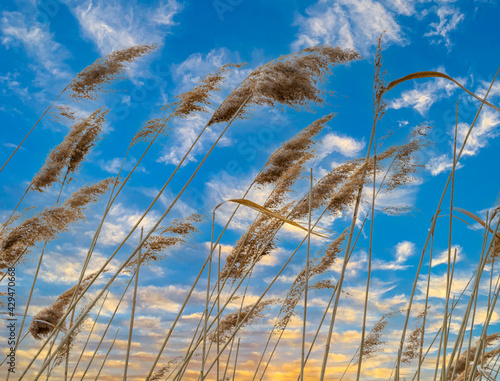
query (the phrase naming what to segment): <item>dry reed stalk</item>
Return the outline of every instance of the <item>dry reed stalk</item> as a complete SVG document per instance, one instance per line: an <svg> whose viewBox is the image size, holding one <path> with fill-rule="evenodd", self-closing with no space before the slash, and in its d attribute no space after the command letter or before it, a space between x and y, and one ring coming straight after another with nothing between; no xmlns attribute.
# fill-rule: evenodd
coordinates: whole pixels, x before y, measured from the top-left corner
<svg viewBox="0 0 500 381"><path fill-rule="evenodd" d="M430 250L429 266L429 270L427 280L426 296L425 301L424 311L428 311L428 308L430 308L428 301L429 301L429 296L430 284L432 265L433 254L434 242L434 234L432 234ZM419 362L417 372L417 381L420 381L421 366L423 361L422 357L424 340L427 312L423 316L421 337L420 339L419 358Z"/></svg>
<svg viewBox="0 0 500 381"><path fill-rule="evenodd" d="M418 265L415 279L411 291L408 310L403 329L402 336L400 343L400 350L403 345L410 313L418 280L418 276L420 272L423 261L424 255L428 245L431 233L434 231L437 219L436 217L439 210L444 199L445 194L451 180L451 173L448 178L439 202L438 203L435 214L432 220L430 229L423 247L422 254ZM457 164L467 143L468 139L485 102L482 102L467 133L460 149L457 155L456 162ZM399 374L400 352L399 350L398 355L397 366L396 370L395 381L399 381ZM485 98L487 98L492 87L500 70L499 68L486 93ZM455 347L450 357L450 363L453 359L454 355L459 340L457 340ZM462 325L458 337L459 339L464 326Z"/></svg>
<svg viewBox="0 0 500 381"><path fill-rule="evenodd" d="M235 358L232 381L235 381L237 365L238 356L239 352L240 342L240 338L238 338L237 348Z"/></svg>
<svg viewBox="0 0 500 381"><path fill-rule="evenodd" d="M109 294L109 290L104 297L103 300L96 317L91 328L87 337L87 339L78 359L71 376L70 381L72 380L75 374L79 364L84 354L92 334L94 330L101 313L102 309L103 308Z"/></svg>
<svg viewBox="0 0 500 381"><path fill-rule="evenodd" d="M488 222L485 226L485 231L483 243L483 247L481 253L481 257L476 271L476 275L473 288L469 302L466 308L466 311L459 330L452 354L451 354L449 363L448 364L448 368L450 368L453 362L455 354L457 356L457 347L462 341L465 334L466 328L468 321L472 304L472 302L477 303L477 299L479 284L481 277L483 271L488 259L488 254L490 251L494 241L490 241L488 246L486 241L488 233L490 227ZM496 226L493 235L495 236L497 230L500 222L500 219ZM476 308L474 305L474 310Z"/></svg>
<svg viewBox="0 0 500 381"><path fill-rule="evenodd" d="M470 278L468 282L457 299L453 304L450 310L450 314L456 307L475 276L475 271L472 276ZM442 324L441 326L436 333L431 343L428 347L425 354L422 356L421 363L423 363L423 362L429 353L436 340L441 334L442 328ZM417 377L418 369L414 374L412 381ZM425 329L425 324L424 327Z"/></svg>
<svg viewBox="0 0 500 381"><path fill-rule="evenodd" d="M483 321L483 326L477 350L476 350L473 363L471 367L472 369L471 374L469 378L471 381L474 379L474 375L478 365L482 364L479 359L481 350L486 348L489 342L489 339L491 335L487 335L487 330L491 320L494 311L494 307L497 301L498 297L500 293L500 287L497 287L494 299L493 297L491 308L487 311L487 315L484 322ZM498 231L498 223L495 230L495 232ZM500 282L500 274L498 279ZM492 219L495 217L493 215Z"/></svg>
<svg viewBox="0 0 500 381"><path fill-rule="evenodd" d="M339 289L336 294L332 315L323 358L320 376L320 381L324 381L331 339L333 333L333 329L340 296L350 248L351 245L362 193L365 175L366 171L364 171L362 176L363 180L360 185L356 199L350 230L340 277L338 281ZM382 117L385 112L385 104L383 100L383 95L385 91L384 74L381 69L382 68L381 49L381 44L382 34L378 41L377 53L375 61L374 87L373 91L374 95L373 108L374 120L367 152L364 163L366 167L368 163L376 129L376 122ZM330 202L329 207L332 206Z"/></svg>
<svg viewBox="0 0 500 381"><path fill-rule="evenodd" d="M443 321L444 325L443 332L447 332L446 319L448 308L449 297L451 290L451 280L450 278L451 256L452 228L453 218L454 193L456 162L457 133L458 127L458 106L459 104L457 100L456 117L454 139L453 155L453 159L451 175L450 200L450 210L448 242L448 251L447 282L446 291L445 312L443 316ZM443 353L442 380L445 381L447 378L446 358L447 344L448 338L446 334L444 338ZM456 250L455 253L456 256Z"/></svg>
<svg viewBox="0 0 500 381"><path fill-rule="evenodd" d="M131 313L129 329L128 338L127 349L125 363L124 373L123 380L127 381L128 363L129 365L130 352L132 340L133 331L136 305L138 284L139 278L139 272L142 260L142 246L137 253L134 290L133 297ZM143 227L141 227L141 231L140 238L139 242L141 242L143 238Z"/></svg>
<svg viewBox="0 0 500 381"><path fill-rule="evenodd" d="M311 167L310 174L309 203L308 235L307 236L307 250L306 261L305 276L304 299L303 326L302 342L301 355L301 373L300 371L301 381L305 380L304 379L305 357L305 339L306 333L307 311L308 294L310 273L309 269L310 255L310 246L312 206L312 199L313 177L313 170Z"/></svg>
<svg viewBox="0 0 500 381"><path fill-rule="evenodd" d="M376 186L376 163L377 161L376 146L374 143L374 165L375 169L373 172L373 181L372 198L371 211L370 232L369 245L368 266L368 270L366 287L363 318L362 333L360 348L360 354L364 353L366 322L368 303L370 281L371 275L372 253L373 238L374 216L375 208ZM363 357L362 354L359 358L356 381L359 381L360 376L361 372L362 362Z"/></svg>
<svg viewBox="0 0 500 381"><path fill-rule="evenodd" d="M201 363L200 377L201 381L203 381L205 377L204 372L205 363L206 357L206 353L207 331L207 326L209 317L208 314L209 299L210 291L211 265L212 267L212 252L213 254L212 248L213 242L210 249L208 269L207 276L207 282L206 295L204 315L203 341L202 364ZM213 240L213 234L212 236L212 242Z"/></svg>
<svg viewBox="0 0 500 381"><path fill-rule="evenodd" d="M115 336L109 349L106 354L99 370L96 376L95 381L98 381L99 379L100 374L103 369L109 355L114 346L119 330L119 329L116 330Z"/></svg>
<svg viewBox="0 0 500 381"><path fill-rule="evenodd" d="M95 350L81 378L81 381L84 379L102 343L111 325L125 295L132 281L135 277L135 274L133 274L127 284L119 300L107 325ZM75 367L75 371L76 373L76 369Z"/></svg>
<svg viewBox="0 0 500 381"><path fill-rule="evenodd" d="M232 351L234 342L234 337L232 341L231 340L231 345L227 360L225 369L222 381L226 381L226 376Z"/></svg>
<svg viewBox="0 0 500 381"><path fill-rule="evenodd" d="M219 296L221 291L220 286L220 282L221 276L220 278L221 268L221 245L219 245L218 262L217 283L217 292L218 296L217 299L217 316L219 316L220 312L220 301ZM219 353L220 349L220 317L217 317L217 353ZM219 380L220 372L220 359L218 359L217 362L217 381Z"/></svg>

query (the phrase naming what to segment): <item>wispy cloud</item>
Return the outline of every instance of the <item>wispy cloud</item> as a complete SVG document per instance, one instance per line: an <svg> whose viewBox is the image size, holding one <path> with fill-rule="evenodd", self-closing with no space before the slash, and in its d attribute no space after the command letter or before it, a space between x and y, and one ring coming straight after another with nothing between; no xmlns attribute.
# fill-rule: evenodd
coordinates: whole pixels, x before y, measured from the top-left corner
<svg viewBox="0 0 500 381"><path fill-rule="evenodd" d="M395 246L394 261L386 262L379 260L374 261L373 270L400 270L408 268L410 266L405 264L410 257L415 254L416 248L414 243L409 241L404 241L400 242Z"/></svg>
<svg viewBox="0 0 500 381"><path fill-rule="evenodd" d="M435 12L439 18L439 22L434 22L429 25L433 29L423 36L431 37L433 42L438 43L444 42L448 49L451 49L452 43L450 39L449 34L453 31L457 29L460 23L465 17L463 13L462 13L456 8L448 6L442 6Z"/></svg>
<svg viewBox="0 0 500 381"><path fill-rule="evenodd" d="M182 7L176 0L161 1L155 6L139 6L138 4L113 1L90 0L83 3L74 1L69 4L70 9L79 22L85 36L96 44L101 54L105 55L114 50L143 43L154 43L162 44L165 36L175 23L173 17L181 11Z"/></svg>
<svg viewBox="0 0 500 381"><path fill-rule="evenodd" d="M372 46L376 45L378 37L385 30L384 41L400 44L404 44L405 40L400 25L396 22L395 13L389 10L379 2L368 0L322 0L306 9L307 16L298 15L294 24L299 26L299 31L291 48L296 51L305 47L324 43L342 47L358 49L363 53L368 52ZM399 4L395 0L393 10L406 13L408 9Z"/></svg>
<svg viewBox="0 0 500 381"><path fill-rule="evenodd" d="M426 169L431 172L431 176L436 176L441 173L446 172L451 170L453 166L453 162L452 157L447 154L441 154L443 155L436 156L431 158L426 166ZM458 163L456 169L462 168L462 164Z"/></svg>
<svg viewBox="0 0 500 381"><path fill-rule="evenodd" d="M63 61L70 56L68 51L54 39L54 35L50 31L50 25L47 23L41 23L36 20L36 12L31 16L25 13L7 11L3 11L0 20L1 43L8 48L15 48L22 47L26 52L32 61L32 66L37 73L39 82L43 82L41 74L47 74L53 77L68 77L67 68Z"/></svg>

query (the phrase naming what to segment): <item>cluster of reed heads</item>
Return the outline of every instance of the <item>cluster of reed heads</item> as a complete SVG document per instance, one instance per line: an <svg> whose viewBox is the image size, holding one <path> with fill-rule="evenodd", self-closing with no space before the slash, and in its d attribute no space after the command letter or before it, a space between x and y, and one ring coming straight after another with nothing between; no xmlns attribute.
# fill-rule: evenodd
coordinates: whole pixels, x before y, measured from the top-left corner
<svg viewBox="0 0 500 381"><path fill-rule="evenodd" d="M250 119L264 107L307 111L326 104L327 81L335 65L347 65L362 58L356 50L318 45L280 58L256 68L233 90L224 88L225 80L245 64L227 64L206 75L194 88L175 97L173 102L161 108L162 116L142 122L125 151L119 175L80 186L68 196L64 189L77 183L79 170L102 137L107 116L114 111L101 106L85 117L78 114L72 102L100 103L104 93L113 93L110 83L124 78L127 66L158 48L154 45L141 45L113 52L81 71L43 114L52 113L55 121L70 123L69 132L48 155L46 161L32 179L16 207L2 225L0 236L0 261L3 271L15 265L19 274L32 263L34 278L28 295L22 295L23 313L16 346L19 354L35 357L19 359L22 368L10 376L55 379L112 379L183 380L274 379L280 371L277 356L290 339L296 346L298 338L284 336L294 319L304 319L301 335L302 357L288 362L297 365L289 379L368 379L376 366L383 366L392 372L389 378L460 380L492 379L499 369L498 333L487 332L500 288L492 287L493 267L500 248L496 211L483 220L469 212L467 216L484 225L481 258L472 279L470 296L450 297L455 263L449 260L445 302L429 297L431 275L420 274L425 248L414 281L426 275L425 306L414 305L415 285L401 310L383 312L377 323L370 327L370 284L374 215L380 213L399 215L413 210L407 205L377 206L377 196L387 196L415 182L424 166L422 161L433 142L429 136L430 125L421 124L405 132L405 139L388 146L395 132L379 126L386 109L385 95L394 85L385 83L379 38L373 86L373 122L366 157L349 160L313 176L309 170L320 159L321 138L324 131L335 125L335 112L320 117L275 149L239 200L219 200L233 203L234 210L219 236L215 236L215 216L212 220L212 237L209 249L199 243L201 231L213 209L171 220L170 212L228 128L240 119ZM103 225L117 199L159 136L169 135L172 122L182 118L187 123L198 114L208 114L207 123L142 216L97 271L89 272ZM161 320L165 334L146 339L155 341L146 357L135 360L131 350L136 316L146 312L136 308L140 273L178 255L181 250L189 253L187 245L207 251L203 265L176 313ZM57 297L51 305L40 309L34 302L41 292L36 283L41 268L56 241L75 229L89 231L89 226L95 231L75 285ZM352 296L343 287L349 262L360 237L370 237L365 301L356 329L362 333L359 345L348 363L329 358L336 339L332 335L338 313L352 302ZM183 164L208 127L218 131L225 128L187 181L151 229L142 230L137 242L139 227L179 170L190 171ZM267 278L264 292L258 270L263 257L276 256L282 236L291 228L304 236L292 255L277 259L279 270ZM106 363L119 331L109 337L105 356L101 345L109 330L115 332L117 311L127 295L132 310L119 312L128 315L127 354L119 361ZM221 243L235 216L245 208L254 208L256 218L221 260ZM55 189L58 201L40 211L30 207L17 211L30 191L44 193ZM480 278L488 264L492 269L485 321L479 321L475 310L481 298ZM275 291L278 279L292 262L299 270L288 290ZM306 315L310 291L329 301L321 314ZM178 323L188 308L200 312L197 328L181 330ZM114 293L121 294L110 318L100 315L112 285ZM85 223L87 209L109 194L100 204L100 222ZM123 167L131 149L142 153L132 170L125 174ZM267 337L259 348L244 345L250 331ZM254 191L267 192L267 199L260 205L247 198ZM434 72L415 73L396 83L444 74ZM203 302L190 302L197 287L207 293ZM452 183L460 152L455 152L453 168L442 197ZM92 334L98 321L105 329L98 344ZM458 328L450 332L452 318L464 312ZM428 235L433 240L442 198ZM311 240L322 242L319 250L311 254ZM118 258L122 265L111 268L111 260ZM3 167L19 158L12 154ZM171 285L167 275L159 286ZM317 358L308 363L310 357L323 357L321 368ZM341 267L340 273L333 273L334 266ZM452 191L450 216L454 211ZM433 325L429 332L429 320L432 314ZM253 294L254 284L261 294ZM128 290L134 279L133 293Z"/></svg>

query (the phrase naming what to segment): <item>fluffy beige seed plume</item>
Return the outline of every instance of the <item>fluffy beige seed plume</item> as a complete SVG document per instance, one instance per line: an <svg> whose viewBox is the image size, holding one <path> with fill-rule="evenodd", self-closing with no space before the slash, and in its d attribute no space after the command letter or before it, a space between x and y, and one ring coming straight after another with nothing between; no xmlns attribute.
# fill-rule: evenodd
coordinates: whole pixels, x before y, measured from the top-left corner
<svg viewBox="0 0 500 381"><path fill-rule="evenodd" d="M464 350L460 356L456 365L455 374L456 378L453 380L458 381L462 381L469 377L474 359L476 354L477 348L477 344L469 349L471 351ZM500 333L494 333L486 336L485 343L484 347L487 348L500 338ZM486 361L495 355L494 350L487 353L489 356L484 355L484 360ZM454 370L453 366L449 371L448 376L448 380L451 380ZM467 363L467 376L465 373L465 369ZM481 359L478 363L478 365L481 365ZM466 356L469 351L469 357Z"/></svg>
<svg viewBox="0 0 500 381"><path fill-rule="evenodd" d="M28 330L33 337L37 340L41 340L51 333L54 328L59 322L60 319L64 316L65 312L73 297L76 290L77 292L77 296L83 291L92 280L95 275L95 273L86 277L80 284L77 291L77 285L66 291L57 298L55 302L48 307L42 310L34 316L32 321Z"/></svg>
<svg viewBox="0 0 500 381"><path fill-rule="evenodd" d="M311 153L311 149L314 144L313 138L320 133L325 126L334 117L333 113L316 120L294 137L286 142L272 154L263 171L256 177L255 182L258 184L263 185L276 182L293 164L298 162L303 156Z"/></svg>
<svg viewBox="0 0 500 381"><path fill-rule="evenodd" d="M73 99L78 100L84 99L91 100L95 100L99 98L98 92L102 92L105 85L119 78L126 69L126 65L134 61L138 58L157 49L155 44L149 45L141 45L129 47L124 49L115 51L102 58L98 59L91 65L82 70L69 85L70 95Z"/></svg>
<svg viewBox="0 0 500 381"><path fill-rule="evenodd" d="M382 317L375 325L370 332L366 337L363 349L363 359L369 359L375 356L378 352L382 351L386 341L382 339L386 328L390 321L395 317L401 313L401 311L395 311L384 314ZM359 353L358 355L358 362L359 360Z"/></svg>
<svg viewBox="0 0 500 381"><path fill-rule="evenodd" d="M219 326L219 335L216 329L209 333L208 337L212 342L216 342L219 339L221 343L226 342L232 335L234 330L240 322L246 319L242 327L251 325L257 322L259 318L263 318L263 311L273 305L279 303L279 299L275 298L261 301L253 311L251 311L254 305L248 305L236 312L225 315L220 321Z"/></svg>
<svg viewBox="0 0 500 381"><path fill-rule="evenodd" d="M23 221L17 226L7 231L0 244L0 268L6 268L17 261L23 262L33 247L40 242L49 242L57 238L61 232L69 231L71 224L84 219L84 208L94 202L107 191L114 179L108 178L97 183L83 187L72 194L62 205L50 207L45 209L36 215Z"/></svg>
<svg viewBox="0 0 500 381"><path fill-rule="evenodd" d="M167 374L167 373L173 365L177 363L181 358L182 360L182 356L179 356L171 360L166 364L160 367L149 379L151 381L157 381L164 380Z"/></svg>
<svg viewBox="0 0 500 381"><path fill-rule="evenodd" d="M342 249L341 246L347 236L347 231L345 231L328 245L325 249L318 252L317 256L311 259L309 266L309 282L313 278L324 273L332 266ZM274 325L278 333L285 328L292 317L296 306L302 298L305 291L306 273L304 268L297 276L288 292L280 312L284 316ZM325 280L316 282L311 288L317 289L330 288L335 286L329 281Z"/></svg>
<svg viewBox="0 0 500 381"><path fill-rule="evenodd" d="M423 320L424 316L428 313L429 305L425 311L425 309L417 316L415 328L411 332L409 336L405 347L402 353L402 362L408 364L413 360L419 357L419 351L422 344Z"/></svg>
<svg viewBox="0 0 500 381"><path fill-rule="evenodd" d="M221 84L230 70L241 67L244 64L226 64L204 77L194 88L175 97L177 100L161 108L163 110L176 108L170 117L155 118L147 121L143 125L132 140L132 145L142 141L149 141L155 136L161 132L166 135L169 130L165 128L171 116L174 116L182 118L186 118L198 112L208 112L207 106L211 105L210 97L213 93L221 90Z"/></svg>
<svg viewBox="0 0 500 381"><path fill-rule="evenodd" d="M177 106L174 115L181 118L186 118L198 112L207 112L208 110L207 106L213 105L209 98L213 93L221 90L221 83L225 78L227 73L236 68L240 68L246 64L245 62L241 64L226 64L205 76L195 88L174 97L178 100L173 104Z"/></svg>
<svg viewBox="0 0 500 381"><path fill-rule="evenodd" d="M95 143L100 133L108 111L101 107L90 115L72 126L70 131L63 141L51 151L45 163L37 174L33 177L31 188L40 192L42 192L54 183L61 180L63 174L63 170L67 168L66 174L76 171L86 155Z"/></svg>
<svg viewBox="0 0 500 381"><path fill-rule="evenodd" d="M186 244L192 235L200 232L199 231L194 224L199 223L204 220L203 216L198 214L193 214L181 220L174 220L169 226L165 228L162 227L158 229L158 234L152 234L143 246L143 252L141 256L141 265L153 265L166 257L165 251L169 248ZM128 263L125 269L133 271L137 268L137 259L135 258Z"/></svg>
<svg viewBox="0 0 500 381"><path fill-rule="evenodd" d="M237 118L248 118L248 111L247 106L268 106L273 107L277 104L291 107L295 109L306 108L312 103L323 104L323 91L317 87L331 71L331 66L344 63L361 58L360 54L353 50L327 46L317 46L315 47L307 48L299 52L278 58L256 69L246 78L244 82L231 93L213 115L209 123L209 125L229 121L247 98L251 97L247 104L239 114Z"/></svg>

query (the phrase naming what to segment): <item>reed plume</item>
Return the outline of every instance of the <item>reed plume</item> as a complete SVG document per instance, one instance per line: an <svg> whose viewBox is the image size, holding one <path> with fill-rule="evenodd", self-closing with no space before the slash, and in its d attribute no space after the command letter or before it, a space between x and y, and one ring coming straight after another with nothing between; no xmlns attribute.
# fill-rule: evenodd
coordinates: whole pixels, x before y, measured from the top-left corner
<svg viewBox="0 0 500 381"><path fill-rule="evenodd" d="M226 64L205 76L194 88L181 94L176 96L176 100L173 105L176 107L173 115L182 118L187 118L196 113L209 111L207 106L210 106L214 104L209 100L212 94L221 90L221 84L226 77L227 73L236 68L240 68L247 63L242 63L240 64Z"/></svg>
<svg viewBox="0 0 500 381"><path fill-rule="evenodd" d="M208 106L212 105L210 98L214 93L221 90L221 84L226 77L227 73L233 69L243 66L243 64L226 64L205 76L194 88L176 96L174 101L162 107L163 111L168 110L172 110L169 117L154 118L144 123L134 137L131 143L133 145L141 141L148 142L161 133L167 134L169 130L165 128L168 121L173 117L177 117L185 119L199 112L208 112Z"/></svg>
<svg viewBox="0 0 500 381"><path fill-rule="evenodd" d="M194 234L199 233L199 230L196 228L195 223L199 223L203 221L203 216L198 214L193 214L181 220L174 220L167 228L161 227L158 228L158 233L150 236L143 246L143 252L141 255L141 265L149 266L153 265L167 257L166 256L165 251L171 247L186 244L188 239ZM137 258L135 258L129 262L125 268L130 271L134 271L137 266Z"/></svg>
<svg viewBox="0 0 500 381"><path fill-rule="evenodd" d="M59 123L65 124L67 122L73 122L77 120L77 115L74 109L73 109L68 105L55 105L53 111L51 111L51 116L53 120Z"/></svg>
<svg viewBox="0 0 500 381"><path fill-rule="evenodd" d="M32 181L31 188L40 192L42 192L54 183L61 180L64 168L67 168L66 175L77 170L79 166L92 147L94 146L101 131L108 111L101 107L90 115L72 126L70 131L63 141L50 152L45 163L40 170L34 177Z"/></svg>
<svg viewBox="0 0 500 381"><path fill-rule="evenodd" d="M55 326L59 323L72 299L75 292L79 295L92 280L95 274L91 274L84 279L80 284L77 291L77 285L74 286L60 295L49 307L45 308L35 315L28 330L31 335L37 340L41 340L51 333Z"/></svg>
<svg viewBox="0 0 500 381"><path fill-rule="evenodd" d="M402 312L400 311L395 311L384 314L378 322L374 326L368 335L366 336L362 355L363 359L369 359L374 357L376 353L381 351L387 341L382 339L386 329L391 320L396 316ZM358 355L358 361L359 359L359 353Z"/></svg>
<svg viewBox="0 0 500 381"><path fill-rule="evenodd" d="M471 364L474 360L477 350L477 344L469 349L471 350L464 350L460 356L457 363L455 367L451 367L448 372L448 380L450 380L455 370L456 381L462 381L468 378L472 369ZM485 339L484 348L491 346L494 342L498 340L500 336L500 333L492 333L494 334L487 335ZM492 357L496 354L498 354L498 350L495 350L485 353L484 360L486 360ZM482 364L481 359L478 363L478 366ZM465 374L466 363L467 365L467 374Z"/></svg>
<svg viewBox="0 0 500 381"><path fill-rule="evenodd" d="M324 104L323 96L324 92L317 87L331 71L331 66L356 60L361 58L359 53L350 49L334 48L325 45L308 48L296 53L281 57L257 68L246 78L244 82L229 95L219 109L215 112L210 120L209 125L229 121L247 98L251 97L237 117L243 119L248 117L248 107L255 106L266 106L273 107L277 104L291 107L295 109L307 108L310 103L319 104Z"/></svg>
<svg viewBox="0 0 500 381"><path fill-rule="evenodd" d="M284 301L280 312L283 316L275 325L276 331L279 332L285 329L293 315L296 306L302 298L305 291L306 275L305 269L302 269L294 281ZM325 249L321 251L310 261L309 268L309 279L324 273L332 266L342 249L341 246L347 236L347 231L345 231L328 245ZM322 280L309 287L316 290L335 287L329 280Z"/></svg>
<svg viewBox="0 0 500 381"><path fill-rule="evenodd" d="M300 179L305 167L305 163L315 157L313 137L320 133L327 123L333 118L334 114L330 114L317 120L282 145L272 154L264 168L257 176L253 182L259 185L266 185L273 184L274 187L263 206L274 210L281 215L287 215L292 207L293 202L289 202L289 195L294 184ZM253 261L258 260L257 255L266 256L277 247L271 238L282 225L280 221L265 215L260 215L248 229L245 235L240 238L226 261L226 265L222 271L220 276L236 279L242 275ZM233 269L229 275L229 268Z"/></svg>
<svg viewBox="0 0 500 381"><path fill-rule="evenodd" d="M43 241L48 242L57 238L61 232L69 231L71 225L80 220L84 220L84 210L89 204L97 201L101 195L107 191L113 179L109 178L93 184L83 187L75 192L60 206L54 206L46 208L41 212L34 216L25 220L17 226L11 229L4 237L1 242L0 267L5 268L17 261L23 262L27 255L36 244Z"/></svg>
<svg viewBox="0 0 500 381"><path fill-rule="evenodd" d="M68 357L72 349L76 343L77 336L85 329L84 325L88 319L91 311L86 312L84 317L80 320L81 314L82 316L83 310L78 316L79 323L78 325L71 334L69 339L61 348L57 353L54 360L53 367L54 368L61 364L62 361Z"/></svg>
<svg viewBox="0 0 500 381"><path fill-rule="evenodd" d="M115 51L102 58L98 59L92 64L81 71L73 80L68 87L70 97L76 100L95 100L100 98L98 92L106 92L103 86L113 81L120 78L124 72L127 65L144 55L148 54L157 49L156 43L149 45L139 45L130 47Z"/></svg>
<svg viewBox="0 0 500 381"><path fill-rule="evenodd" d="M153 374L149 380L152 381L157 381L164 380L167 375L167 373L173 365L177 363L181 358L182 360L182 356L179 356L171 360L166 364L162 366L155 372Z"/></svg>
<svg viewBox="0 0 500 381"><path fill-rule="evenodd" d="M236 312L227 314L220 321L218 334L216 330L209 333L208 337L211 342L215 342L219 339L221 343L225 343L232 335L235 328L244 320L244 324L240 327L248 326L253 324L263 317L263 311L271 306L271 305L279 303L279 299L273 298L271 299L263 300L252 311L253 305L247 305Z"/></svg>
<svg viewBox="0 0 500 381"><path fill-rule="evenodd" d="M419 357L419 351L422 344L422 333L424 328L423 325L423 319L427 314L430 307L429 305L425 311L425 309L417 316L415 328L411 332L409 336L405 347L402 353L402 363L410 364L412 360Z"/></svg>
<svg viewBox="0 0 500 381"><path fill-rule="evenodd" d="M320 133L329 121L336 115L332 113L316 120L294 137L286 142L272 154L264 168L255 179L255 184L264 185L277 182L286 171L305 156L311 154L311 150L315 143L312 139Z"/></svg>

